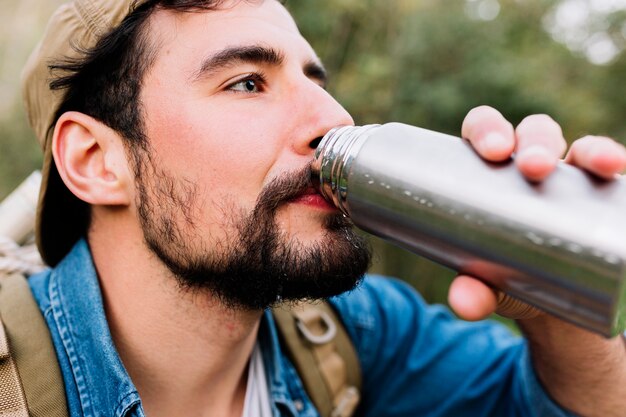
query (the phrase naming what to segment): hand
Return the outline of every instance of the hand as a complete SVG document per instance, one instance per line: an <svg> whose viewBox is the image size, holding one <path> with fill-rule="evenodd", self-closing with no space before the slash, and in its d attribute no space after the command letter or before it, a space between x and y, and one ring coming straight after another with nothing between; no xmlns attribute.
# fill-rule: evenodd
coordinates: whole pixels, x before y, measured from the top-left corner
<svg viewBox="0 0 626 417"><path fill-rule="evenodd" d="M539 182L547 178L556 167L557 162L565 153L567 146L560 127L553 119L545 115L535 115L527 117L515 128L496 110L487 106L481 106L470 111L463 122L462 136L469 140L478 153L485 159L491 161L502 161L508 159L515 153L515 164L523 174L531 181ZM468 320L480 320L495 312L513 318L530 318L542 313L537 310L520 302L512 302L511 297L503 297L501 293L488 286L478 279L461 274L452 283L448 297L450 305L461 318ZM565 162L576 166L607 180L613 179L626 168L626 148L608 137L587 136L574 142L565 156Z"/></svg>

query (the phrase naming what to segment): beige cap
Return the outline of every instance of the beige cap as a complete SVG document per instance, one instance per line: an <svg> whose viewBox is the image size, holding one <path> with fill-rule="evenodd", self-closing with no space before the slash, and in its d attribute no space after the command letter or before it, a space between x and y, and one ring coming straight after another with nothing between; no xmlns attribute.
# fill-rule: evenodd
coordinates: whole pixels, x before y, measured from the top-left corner
<svg viewBox="0 0 626 417"><path fill-rule="evenodd" d="M36 226L37 243L42 257L49 265L54 266L63 258L83 233L87 220L85 216L87 212L85 204L70 193L61 180L52 157L51 147L52 129L56 114L64 98L64 91L52 91L48 85L53 78L48 65L69 58L80 58L80 53L75 49L88 50L94 47L100 38L119 25L127 15L148 0L74 0L59 7L50 20L43 38L30 57L22 74L22 90L29 121L35 132L44 152L44 158Z"/></svg>

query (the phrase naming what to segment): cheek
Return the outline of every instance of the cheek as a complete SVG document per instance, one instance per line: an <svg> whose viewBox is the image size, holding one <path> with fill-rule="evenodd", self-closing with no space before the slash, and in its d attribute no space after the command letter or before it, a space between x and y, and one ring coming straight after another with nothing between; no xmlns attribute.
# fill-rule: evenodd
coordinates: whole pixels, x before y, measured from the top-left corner
<svg viewBox="0 0 626 417"><path fill-rule="evenodd" d="M200 103L189 103L175 112L171 112L171 106L167 106L167 111L153 113L150 122L149 137L160 159L168 171L176 176L185 178L198 184L200 192L209 193L216 199L227 198L243 205L251 207L282 151L283 143L280 132L281 121L274 117L267 117L268 113L264 112L263 117L253 115L258 114L258 106L230 111L223 108L219 111L209 111Z"/></svg>

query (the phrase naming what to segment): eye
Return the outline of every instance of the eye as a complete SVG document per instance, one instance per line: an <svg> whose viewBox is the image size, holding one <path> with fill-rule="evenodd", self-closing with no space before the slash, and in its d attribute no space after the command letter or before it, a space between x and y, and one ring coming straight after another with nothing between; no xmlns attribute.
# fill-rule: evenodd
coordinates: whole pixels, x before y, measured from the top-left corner
<svg viewBox="0 0 626 417"><path fill-rule="evenodd" d="M248 79L248 80L241 81L236 83L230 87L231 90L245 92L249 93L258 92L258 88L257 83L253 80Z"/></svg>
<svg viewBox="0 0 626 417"><path fill-rule="evenodd" d="M264 78L259 74L251 74L245 78L238 81L230 85L227 89L231 91L239 92L244 93L258 93L263 90Z"/></svg>

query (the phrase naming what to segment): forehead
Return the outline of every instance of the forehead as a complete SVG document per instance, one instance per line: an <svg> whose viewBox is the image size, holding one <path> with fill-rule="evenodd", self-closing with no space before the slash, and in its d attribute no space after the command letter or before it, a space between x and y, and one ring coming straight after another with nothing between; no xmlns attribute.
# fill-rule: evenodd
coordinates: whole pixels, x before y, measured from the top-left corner
<svg viewBox="0 0 626 417"><path fill-rule="evenodd" d="M209 54L218 52L226 47L251 44L262 44L283 50L285 53L298 52L307 56L314 55L312 48L300 34L295 22L287 10L276 0L232 1L223 2L218 9L198 12L180 12L158 9L150 18L148 34L150 43L157 46L157 61L165 55L191 55L199 60Z"/></svg>

